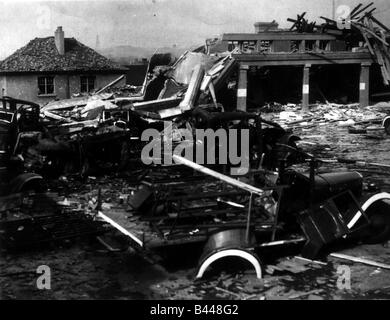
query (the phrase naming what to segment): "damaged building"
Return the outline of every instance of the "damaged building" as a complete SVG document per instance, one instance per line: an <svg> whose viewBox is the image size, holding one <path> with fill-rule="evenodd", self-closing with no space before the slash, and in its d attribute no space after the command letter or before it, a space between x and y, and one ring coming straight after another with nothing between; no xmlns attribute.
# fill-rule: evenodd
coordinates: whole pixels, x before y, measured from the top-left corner
<svg viewBox="0 0 390 320"><path fill-rule="evenodd" d="M338 290L337 286L319 287L336 274L339 259L385 270L390 269L386 251L390 238L390 200L388 140L390 136L390 103L373 103L373 99L389 96L390 69L389 28L373 16L373 5L360 4L352 10L348 22L321 17L321 23L308 21L305 12L290 20L291 28L282 30L276 21L255 23L255 33L225 33L219 38L206 40L205 45L186 51L177 60L170 53L156 53L143 67L145 77L133 83L124 83L126 70L86 47L73 38L65 38L60 26L53 37L35 39L2 62L0 71L3 96L0 100L0 242L3 251L41 249L50 246L67 256L66 248L56 246L67 241L90 256L98 278L105 277L132 288L127 276L142 277L145 269L147 283L142 289L154 291L165 297L209 297L231 299L270 299L278 297L296 299L312 295L327 297ZM133 272L124 256L148 264ZM148 272L157 265L165 268L160 286L160 268L152 271L159 275L150 280ZM107 265L124 267L120 272L107 272ZM296 282L306 286L297 290Z"/></svg>
<svg viewBox="0 0 390 320"><path fill-rule="evenodd" d="M231 51L237 48L237 52L233 55L239 66L237 97L237 109L242 110L271 102L278 102L284 104L289 102L300 103L307 109L310 103L332 101L346 104L358 102L362 107L369 106L370 98L385 91L389 76L384 75L384 83L378 80L383 72L383 68L388 69L388 57L381 48L389 35L388 28L373 17L372 4L365 11L357 10L351 14L355 19L350 27L337 28L339 22L323 17L324 25L304 19L306 12L294 19L289 19L293 24L290 29L279 29L277 23L255 23L255 33L223 34L221 41L223 47ZM377 36L373 28L374 23L378 26L382 35ZM340 92L336 88L343 88Z"/></svg>
<svg viewBox="0 0 390 320"><path fill-rule="evenodd" d="M102 87L127 72L126 68L113 62L81 43L76 38L67 38L62 27L57 27L54 36L43 38L36 38L4 60L0 64L0 88L3 96L9 96L42 104L52 101L71 98L75 94L86 94Z"/></svg>

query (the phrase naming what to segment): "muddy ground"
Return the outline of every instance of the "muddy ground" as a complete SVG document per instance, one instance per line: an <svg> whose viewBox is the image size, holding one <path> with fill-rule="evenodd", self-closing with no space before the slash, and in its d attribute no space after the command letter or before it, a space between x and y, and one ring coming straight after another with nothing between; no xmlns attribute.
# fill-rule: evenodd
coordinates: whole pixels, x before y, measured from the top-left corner
<svg viewBox="0 0 390 320"><path fill-rule="evenodd" d="M94 239L78 239L34 250L9 253L1 252L0 267L0 299L246 299L255 300L296 299L390 299L390 271L334 258L328 258L325 263L311 263L295 257L300 252L298 247L277 248L267 253L259 253L264 263L264 276L262 280L257 280L253 270L244 265L237 265L234 260L215 267L204 281L194 281L196 263L191 254L193 248L186 248L181 252L171 252L168 263L163 264L144 259L135 252L115 243L116 247L123 251L111 252ZM308 150L321 157L340 156L390 164L389 137L381 137L349 134L347 128L341 128L334 124L312 129L296 130L296 134L300 135L308 142L305 146ZM386 243L381 245L360 245L349 248L337 248L343 253L390 264L390 246ZM320 169L325 171L333 167L338 170L357 169L371 182L375 183L382 191L390 191L389 171L372 167L346 168L341 165L327 166ZM48 265L51 271L51 290L38 290L36 284L39 275L36 271L39 265ZM351 273L351 287L342 289L338 284L343 266L349 266ZM105 184L108 180L115 185L115 180L111 177L102 177L101 183Z"/></svg>

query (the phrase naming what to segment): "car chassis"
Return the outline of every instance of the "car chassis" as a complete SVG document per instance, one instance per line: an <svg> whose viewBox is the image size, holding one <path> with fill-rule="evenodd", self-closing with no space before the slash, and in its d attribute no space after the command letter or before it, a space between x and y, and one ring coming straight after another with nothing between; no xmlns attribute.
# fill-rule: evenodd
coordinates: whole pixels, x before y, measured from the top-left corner
<svg viewBox="0 0 390 320"><path fill-rule="evenodd" d="M202 278L208 267L216 261L226 257L240 257L253 265L258 278L262 278L262 264L256 249L294 244L303 244L301 253L303 257L312 260L319 256L327 246L340 241L353 241L380 242L390 238L390 194L363 192L363 177L357 172L347 172L323 174L316 174L317 159L305 153L311 172L305 175L284 167L282 160L278 173L261 170L250 174L272 175L277 176L273 185L257 187L232 178L176 155L174 156L175 162L201 173L177 180L145 182L134 198L131 206L142 213L130 223L123 214L100 210L98 216L130 239L132 247L145 253L155 252L159 249L197 243L204 246L203 253L200 257L196 278ZM213 182L210 190L204 190L205 176ZM215 181L219 181L220 188L216 187Z"/></svg>

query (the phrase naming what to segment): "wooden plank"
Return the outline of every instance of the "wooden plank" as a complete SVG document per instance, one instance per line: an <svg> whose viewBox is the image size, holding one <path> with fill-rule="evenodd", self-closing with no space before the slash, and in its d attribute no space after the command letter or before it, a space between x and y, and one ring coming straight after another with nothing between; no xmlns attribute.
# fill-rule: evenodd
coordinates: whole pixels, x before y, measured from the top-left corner
<svg viewBox="0 0 390 320"><path fill-rule="evenodd" d="M189 167L195 170L225 182L231 185L235 186L239 188L258 195L263 195L264 191L261 189L252 186L230 177L217 172L184 158L177 155L173 155L173 159L177 164L181 164Z"/></svg>
<svg viewBox="0 0 390 320"><path fill-rule="evenodd" d="M363 258L355 257L343 254L335 253L331 253L330 256L332 257L350 261L364 264L380 268L390 270L390 265L382 263L377 262Z"/></svg>
<svg viewBox="0 0 390 320"><path fill-rule="evenodd" d="M369 15L369 19L376 23L378 25L382 28L387 32L390 33L390 29L374 17L371 15Z"/></svg>
<svg viewBox="0 0 390 320"><path fill-rule="evenodd" d="M327 53L295 53L291 54L275 53L259 55L243 54L237 54L233 57L239 62L244 63L249 66L277 66L284 65L286 66L291 65L300 66L308 64L316 65L339 64L350 64L373 63L373 58L369 52L359 52L355 53L349 52L331 52Z"/></svg>
<svg viewBox="0 0 390 320"><path fill-rule="evenodd" d="M293 26L290 29L291 32L295 27L299 28L299 26L302 20L306 14L306 12L305 12L301 15L297 15L297 20L289 19L291 18L287 19L287 21L292 22L294 22Z"/></svg>
<svg viewBox="0 0 390 320"><path fill-rule="evenodd" d="M126 77L124 76L126 75L123 75L119 77L105 86L101 89L96 92L96 94L98 94L102 93L111 87L119 82Z"/></svg>
<svg viewBox="0 0 390 320"><path fill-rule="evenodd" d="M370 52L373 56L375 56L375 52L365 32L362 32L362 35L365 40Z"/></svg>
<svg viewBox="0 0 390 320"><path fill-rule="evenodd" d="M357 12L357 11L364 5L360 3L359 5L358 5L351 11L350 16L351 16Z"/></svg>
<svg viewBox="0 0 390 320"><path fill-rule="evenodd" d="M168 98L162 99L143 102L135 103L133 104L134 110L139 111L151 111L155 112L163 109L167 109L176 106L180 105L179 104L182 100L182 98L174 97L172 98Z"/></svg>
<svg viewBox="0 0 390 320"><path fill-rule="evenodd" d="M257 246L258 247L267 247L278 246L290 244L294 244L306 241L308 240L305 238L298 238L296 239L286 240L274 241L266 243L263 243Z"/></svg>
<svg viewBox="0 0 390 320"><path fill-rule="evenodd" d="M98 216L104 220L106 222L122 233L130 238L143 248L143 243L140 239L120 225L110 218L102 213L103 212L98 212Z"/></svg>
<svg viewBox="0 0 390 320"><path fill-rule="evenodd" d="M184 232L188 233L188 231L199 229L203 232L204 231L208 233L215 229L225 228L245 228L247 224L244 220L243 216L242 221L220 222L205 224L194 224L194 223L186 225L178 225L174 226L174 230L173 234L177 237L177 232ZM258 219L251 222L250 226L257 230L261 230L272 231L272 224L264 224L266 223L261 224L262 219ZM158 227L161 231L168 232L172 229L172 225L158 225ZM301 241L288 242L291 243L297 243ZM267 246L265 243L263 246Z"/></svg>
<svg viewBox="0 0 390 320"><path fill-rule="evenodd" d="M385 63L388 62L385 58L386 58L386 47L382 52L382 48L381 48L379 43L375 42L375 39L373 45L374 55L376 58L380 67L383 79L384 84L387 85L389 84L390 78L389 70L388 65ZM367 42L370 43L370 40L367 34L363 28L360 29ZM371 30L374 30L373 20L368 19L367 22L368 25ZM382 32L381 34L382 38L385 42L386 39L384 38Z"/></svg>
<svg viewBox="0 0 390 320"><path fill-rule="evenodd" d="M352 24L360 30L362 30L362 29L368 33L379 41L381 42L388 47L390 46L389 44L366 26L365 25L360 23L352 22Z"/></svg>
<svg viewBox="0 0 390 320"><path fill-rule="evenodd" d="M269 41L278 40L282 41L303 40L336 40L336 36L325 34L307 33L285 32L265 32L257 34L253 33L233 33L235 34L229 33L223 34L222 41Z"/></svg>
<svg viewBox="0 0 390 320"><path fill-rule="evenodd" d="M235 54L232 56L240 61L262 61L273 60L277 61L290 60L328 60L360 60L361 62L368 61L372 61L371 56L368 52L327 52L325 53L283 53L257 54Z"/></svg>
<svg viewBox="0 0 390 320"><path fill-rule="evenodd" d="M321 265L326 266L329 264L321 261L308 259L300 256L295 256L294 258L304 261L309 262L307 263L317 264Z"/></svg>
<svg viewBox="0 0 390 320"><path fill-rule="evenodd" d="M380 65L382 75L384 80L384 84L387 85L388 85L390 80L390 76L386 68L385 62L381 52L375 43L374 46L375 55L378 61L379 67Z"/></svg>
<svg viewBox="0 0 390 320"><path fill-rule="evenodd" d="M365 11L369 8L375 3L373 2L372 2L363 8L359 10L353 14L351 15L351 19L352 19L356 17L360 14Z"/></svg>
<svg viewBox="0 0 390 320"><path fill-rule="evenodd" d="M390 56L389 52L386 47L381 47L380 49L384 58L384 63L388 74L390 71ZM380 32L383 40L386 40L386 36L384 31L382 29ZM389 80L390 82L390 77Z"/></svg>
<svg viewBox="0 0 390 320"><path fill-rule="evenodd" d="M319 17L327 22L325 23L328 23L332 25L337 25L337 22L334 20L321 16Z"/></svg>
<svg viewBox="0 0 390 320"><path fill-rule="evenodd" d="M376 8L373 8L373 9L366 13L361 17L358 19L358 22L360 22L367 17L376 11Z"/></svg>

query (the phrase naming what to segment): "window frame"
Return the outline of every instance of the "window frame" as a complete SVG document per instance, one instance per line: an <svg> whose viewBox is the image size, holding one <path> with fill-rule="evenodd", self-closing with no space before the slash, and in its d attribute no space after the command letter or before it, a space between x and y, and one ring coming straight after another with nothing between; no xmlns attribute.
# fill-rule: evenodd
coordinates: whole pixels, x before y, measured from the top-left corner
<svg viewBox="0 0 390 320"><path fill-rule="evenodd" d="M96 89L96 76L94 75L80 75L80 92L83 93L89 93ZM83 86L85 86L86 90L83 90ZM83 82L83 78L86 82L84 84ZM92 82L91 81L92 78ZM92 87L91 86L92 83Z"/></svg>
<svg viewBox="0 0 390 320"><path fill-rule="evenodd" d="M38 92L38 96L54 96L56 95L55 88L55 76L46 75L44 76L38 76L37 78ZM41 93L40 88L41 85L42 87L42 84L40 84L40 79L44 79L44 85L43 83L44 89L45 87L44 93ZM52 92L49 93L48 90L48 86L52 86ZM52 80L52 84L48 84L47 78L48 80L49 78Z"/></svg>

